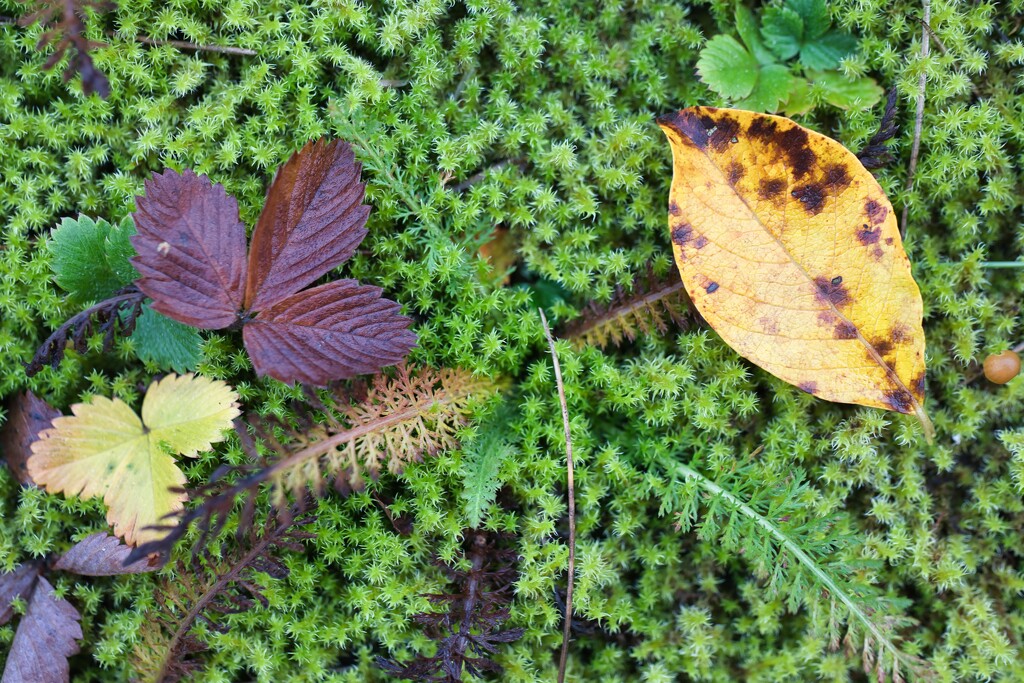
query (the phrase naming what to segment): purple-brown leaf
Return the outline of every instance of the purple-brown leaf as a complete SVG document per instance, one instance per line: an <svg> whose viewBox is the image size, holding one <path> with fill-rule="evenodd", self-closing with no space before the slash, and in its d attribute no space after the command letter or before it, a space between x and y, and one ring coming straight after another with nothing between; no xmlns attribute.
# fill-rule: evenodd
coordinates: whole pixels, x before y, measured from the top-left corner
<svg viewBox="0 0 1024 683"><path fill-rule="evenodd" d="M19 566L12 572L0 574L0 625L6 624L14 614L11 604L16 598L27 599L31 593L37 579L40 575L42 570L42 564L38 562L28 562Z"/></svg>
<svg viewBox="0 0 1024 683"><path fill-rule="evenodd" d="M263 311L243 328L243 338L258 374L270 376L286 382L296 381L323 386L332 381L378 371L382 367L400 362L416 343L416 335L407 329L411 320L399 314L399 304L381 297L381 288L361 285L356 280L339 280L298 293Z"/></svg>
<svg viewBox="0 0 1024 683"><path fill-rule="evenodd" d="M131 261L141 275L136 285L153 300L154 309L181 322L202 329L220 329L234 324L241 308L246 279L246 255L245 228L240 219L236 200L226 193L222 185L215 185L205 176L197 176L189 169L180 174L169 169L147 181L144 196L137 198L137 209L133 216L138 233L131 240L138 254Z"/></svg>
<svg viewBox="0 0 1024 683"><path fill-rule="evenodd" d="M27 460L31 454L31 443L36 440L41 431L50 427L52 419L62 414L32 392L28 391L14 397L6 423L0 430L0 452L6 459L7 463L15 477L22 484L34 484L27 470Z"/></svg>
<svg viewBox="0 0 1024 683"><path fill-rule="evenodd" d="M248 280L245 296L246 308L253 311L265 310L297 292L351 257L366 234L365 225L370 209L362 204L364 186L360 181L361 167L347 142L321 140L304 146L280 169L270 188L264 208L254 231L250 247Z"/></svg>
<svg viewBox="0 0 1024 683"><path fill-rule="evenodd" d="M142 573L153 571L159 568L146 557L125 566L125 560L134 548L124 544L117 538L105 532L98 532L87 537L67 551L53 566L54 569L87 576L106 576Z"/></svg>
<svg viewBox="0 0 1024 683"><path fill-rule="evenodd" d="M69 679L69 665L66 659L80 650L76 641L82 638L79 613L70 603L56 596L53 588L45 578L39 577L29 602L27 612L21 619L12 644L1 683L66 683Z"/></svg>

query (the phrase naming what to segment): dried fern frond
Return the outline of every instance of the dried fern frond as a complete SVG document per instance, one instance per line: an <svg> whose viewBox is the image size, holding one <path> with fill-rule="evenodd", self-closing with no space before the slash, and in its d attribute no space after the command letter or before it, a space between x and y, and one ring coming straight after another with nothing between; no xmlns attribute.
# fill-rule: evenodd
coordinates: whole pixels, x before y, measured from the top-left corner
<svg viewBox="0 0 1024 683"><path fill-rule="evenodd" d="M513 642L524 634L523 628L501 629L509 617L508 603L512 600L511 587L515 579L515 552L501 545L502 537L475 530L467 535L466 557L470 563L470 570L445 568L456 589L453 593L426 595L433 605L441 607L443 611L417 614L413 619L424 628L425 634L438 643L434 656L420 656L405 664L378 657L378 666L388 673L407 680L447 683L462 683L464 673L478 678L486 672L500 674L502 669L492 658L501 644Z"/></svg>
<svg viewBox="0 0 1024 683"><path fill-rule="evenodd" d="M132 557L154 553L166 554L194 521L202 531L201 543L219 532L238 499L246 500L239 528L244 528L252 521L257 493L265 482L273 484L273 506L285 514L292 504L302 504L309 494L320 496L331 486L342 494L363 488L367 476L375 480L384 465L391 473L399 473L407 464L457 445L456 430L463 424L472 401L493 391L493 384L462 370L424 368L415 373L400 365L393 376L377 375L361 400L353 402L353 391L340 389L325 399L309 390L305 401L291 406L295 421L287 424L279 420L253 419L250 425L256 437L240 422L236 422L236 431L254 463L243 467L223 468L197 493L198 506L187 512L163 539L137 547ZM231 472L242 475L236 483L225 489L220 482Z"/></svg>
<svg viewBox="0 0 1024 683"><path fill-rule="evenodd" d="M46 45L53 46L54 52L44 65L45 70L53 68L69 50L73 50L63 77L66 82L76 73L81 76L82 88L86 96L95 93L106 99L110 93L109 80L94 65L88 51L100 45L86 39L83 16L87 7L99 12L108 9L111 3L95 0L38 0L33 3L36 9L20 19L18 25L25 27L37 22L50 28L42 34L37 47L40 51Z"/></svg>
<svg viewBox="0 0 1024 683"><path fill-rule="evenodd" d="M183 562L174 574L164 579L157 591L159 610L144 621L140 631L141 638L132 655L132 664L141 681L148 683L175 683L202 670L202 661L196 656L207 649L207 645L191 631L200 620L213 630L221 630L217 615L245 612L258 604L267 605L262 586L256 580L255 573L265 573L278 580L288 576L288 569L274 554L284 551L298 552L303 549L303 541L315 536L301 529L315 519L310 516L295 521L269 520L260 533L251 530L235 552L227 557L217 559L203 553Z"/></svg>
<svg viewBox="0 0 1024 683"><path fill-rule="evenodd" d="M577 348L588 345L593 345L604 348L611 344L617 346L625 340L634 341L639 334L668 333L670 322L685 330L693 316L691 304L678 273L674 268L666 278L656 279L649 275L638 277L629 292L619 288L610 303L600 306L592 302L585 308L581 317L569 323L559 336L571 339Z"/></svg>

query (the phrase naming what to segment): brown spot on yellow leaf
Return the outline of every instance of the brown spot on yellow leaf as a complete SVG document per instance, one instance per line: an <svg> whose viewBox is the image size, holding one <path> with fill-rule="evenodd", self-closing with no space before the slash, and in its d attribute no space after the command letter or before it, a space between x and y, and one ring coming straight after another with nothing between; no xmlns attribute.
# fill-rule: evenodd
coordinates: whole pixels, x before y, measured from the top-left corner
<svg viewBox="0 0 1024 683"><path fill-rule="evenodd" d="M869 199L865 204L865 212L870 221L876 225L884 223L889 212L889 208L875 199Z"/></svg>
<svg viewBox="0 0 1024 683"><path fill-rule="evenodd" d="M835 324L833 331L833 338L839 340L849 340L857 338L857 330L855 326L848 321L843 320Z"/></svg>
<svg viewBox="0 0 1024 683"><path fill-rule="evenodd" d="M782 379L829 400L865 405L917 414L930 434L930 425L921 403L924 368L921 297L902 246L893 211L880 186L854 155L838 143L784 118L735 110L694 107L658 119L674 151L670 223L675 257L682 279L699 313L737 352Z"/></svg>
<svg viewBox="0 0 1024 683"><path fill-rule="evenodd" d="M693 231L692 227L689 223L683 222L676 225L672 230L671 236L674 243L681 246L687 244L691 239L693 235Z"/></svg>
<svg viewBox="0 0 1024 683"><path fill-rule="evenodd" d="M817 383L813 381L805 381L807 382L802 382L797 385L797 388L809 394L814 394L817 390Z"/></svg>
<svg viewBox="0 0 1024 683"><path fill-rule="evenodd" d="M768 201L776 200L782 195L786 188L786 181L779 178L762 178L759 183L758 194L760 199Z"/></svg>
<svg viewBox="0 0 1024 683"><path fill-rule="evenodd" d="M837 308L847 305L850 301L850 296L840 277L830 279L827 277L819 277L814 280L817 290L818 300L827 301Z"/></svg>
<svg viewBox="0 0 1024 683"><path fill-rule="evenodd" d="M791 194L795 198L801 203L803 209L813 216L821 212L823 208L826 196L821 186L813 184L794 189Z"/></svg>
<svg viewBox="0 0 1024 683"><path fill-rule="evenodd" d="M731 184L735 185L745 174L745 169L739 162L733 162L729 165L728 172L728 179Z"/></svg>
<svg viewBox="0 0 1024 683"><path fill-rule="evenodd" d="M869 245L877 243L879 241L881 234L881 228L872 228L867 225L863 225L857 232L857 238L860 243L864 245Z"/></svg>

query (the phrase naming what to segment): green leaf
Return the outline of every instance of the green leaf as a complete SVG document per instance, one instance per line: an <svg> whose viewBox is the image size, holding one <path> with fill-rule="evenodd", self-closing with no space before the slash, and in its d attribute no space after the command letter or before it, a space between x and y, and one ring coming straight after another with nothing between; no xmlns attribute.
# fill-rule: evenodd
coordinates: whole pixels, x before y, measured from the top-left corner
<svg viewBox="0 0 1024 683"><path fill-rule="evenodd" d="M759 65L756 59L736 40L730 36L718 35L709 40L701 52L697 64L698 73L702 81L714 92L731 99L744 98L751 94L757 82Z"/></svg>
<svg viewBox="0 0 1024 683"><path fill-rule="evenodd" d="M165 370L172 369L177 372L182 373L196 369L202 357L201 346L203 340L196 329L173 320L153 310L147 304L137 321L135 329L131 337L135 345L136 354L141 360L155 364Z"/></svg>
<svg viewBox="0 0 1024 683"><path fill-rule="evenodd" d="M806 68L819 70L835 68L843 58L857 49L857 41L852 35L837 31L832 31L819 39L802 46L799 60Z"/></svg>
<svg viewBox="0 0 1024 683"><path fill-rule="evenodd" d="M139 273L130 262L130 258L136 255L136 251L132 245L130 239L136 231L132 215L127 215L116 225L112 225L105 239L104 247L109 265L123 287L139 278Z"/></svg>
<svg viewBox="0 0 1024 683"><path fill-rule="evenodd" d="M788 68L783 65L775 64L766 66L760 69L756 85L750 96L736 103L736 107L753 111L772 112L778 111L781 103L786 102L788 98L796 80Z"/></svg>
<svg viewBox="0 0 1024 683"><path fill-rule="evenodd" d="M790 90L789 97L784 106L783 110L786 116L792 118L799 115L805 114L813 108L814 104L810 94L810 84L804 78L796 78Z"/></svg>
<svg viewBox="0 0 1024 683"><path fill-rule="evenodd" d="M786 7L799 15L803 23L804 35L804 40L813 41L824 35L831 25L831 20L825 0L787 0Z"/></svg>
<svg viewBox="0 0 1024 683"><path fill-rule="evenodd" d="M53 259L52 266L57 284L69 293L69 299L74 303L78 304L105 299L121 288L131 283L138 276L127 259L134 253L128 240L134 229L129 217L115 227L102 218L95 220L81 214L78 219L64 218L59 226L52 230L49 243Z"/></svg>
<svg viewBox="0 0 1024 683"><path fill-rule="evenodd" d="M763 65L775 63L776 59L772 52L766 48L760 37L760 33L753 14L749 8L741 4L737 4L735 12L736 27L742 41L758 61Z"/></svg>
<svg viewBox="0 0 1024 683"><path fill-rule="evenodd" d="M486 516L487 508L493 503L500 484L499 471L502 464L512 453L512 448L505 437L505 430L512 417L512 409L504 402L492 417L482 424L478 435L464 446L463 475L464 489L462 495L467 522L473 528L479 528Z"/></svg>
<svg viewBox="0 0 1024 683"><path fill-rule="evenodd" d="M835 71L827 72L810 72L809 76L814 87L820 89L826 102L842 109L866 109L876 104L885 92L873 79L867 77L851 78Z"/></svg>
<svg viewBox="0 0 1024 683"><path fill-rule="evenodd" d="M770 7L763 13L762 24L762 34L767 45L778 58L784 60L792 58L800 51L804 35L804 28L803 21L798 13L787 7Z"/></svg>

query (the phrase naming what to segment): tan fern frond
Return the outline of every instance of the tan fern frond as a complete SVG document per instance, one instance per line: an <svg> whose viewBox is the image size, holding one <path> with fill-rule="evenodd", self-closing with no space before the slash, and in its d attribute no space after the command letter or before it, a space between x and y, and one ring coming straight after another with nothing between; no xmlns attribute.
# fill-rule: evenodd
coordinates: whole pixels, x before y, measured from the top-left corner
<svg viewBox="0 0 1024 683"><path fill-rule="evenodd" d="M610 303L604 305L588 304L580 318L569 323L560 335L571 340L577 348L592 344L603 349L611 344L617 346L622 344L624 340L633 341L641 334L664 334L668 332L670 323L683 329L687 327L693 309L678 274L674 269L667 277L657 280L649 276L638 277L628 292L620 288Z"/></svg>
<svg viewBox="0 0 1024 683"><path fill-rule="evenodd" d="M413 375L404 367L398 367L394 376L377 375L363 400L353 404L346 393L334 397L318 412L323 421L299 430L290 430L284 443L274 447L287 453L273 477L277 490L275 499L282 502L287 495L300 496L305 490L322 491L326 480L332 480L336 488L361 488L367 476L376 479L384 465L392 473L398 473L409 463L458 445L456 433L463 422L472 398L493 391L491 383L464 371L448 369L423 369Z"/></svg>

